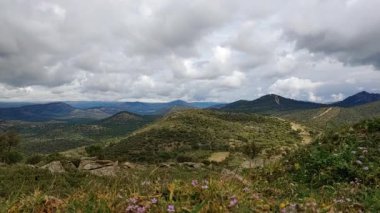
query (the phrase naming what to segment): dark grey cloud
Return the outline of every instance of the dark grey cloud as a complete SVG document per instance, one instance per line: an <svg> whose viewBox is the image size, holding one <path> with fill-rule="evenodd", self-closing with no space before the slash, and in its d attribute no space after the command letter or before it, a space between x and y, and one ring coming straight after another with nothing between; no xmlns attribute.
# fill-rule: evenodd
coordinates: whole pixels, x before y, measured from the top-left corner
<svg viewBox="0 0 380 213"><path fill-rule="evenodd" d="M332 0L328 1L314 0L295 0L284 2L280 0L260 1L239 0L235 1L221 0L212 1L194 0L177 1L167 0L144 0L140 1L126 0L85 0L81 1L73 0L62 1L56 0L2 0L0 4L0 99L5 100L148 100L165 101L174 99L230 101L241 99L253 99L270 91L295 98L319 101L329 101L340 98L360 90L379 91L380 71L380 44L377 40L380 35L380 13L376 12L380 2L371 0Z"/></svg>

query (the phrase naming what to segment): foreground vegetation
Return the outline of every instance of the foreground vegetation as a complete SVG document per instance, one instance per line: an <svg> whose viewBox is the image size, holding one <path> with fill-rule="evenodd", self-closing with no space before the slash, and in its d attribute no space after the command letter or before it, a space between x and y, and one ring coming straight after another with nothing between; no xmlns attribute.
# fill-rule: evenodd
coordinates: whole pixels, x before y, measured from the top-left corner
<svg viewBox="0 0 380 213"><path fill-rule="evenodd" d="M279 161L275 161L263 168L245 169L233 166L229 162L234 159L228 159L224 162L197 169L178 166L164 167L154 164L147 164L124 171L114 177L97 177L74 169L62 174L52 174L45 170L19 165L0 167L0 209L4 212L53 212L57 210L72 212L257 212L295 212L299 211L314 212L335 212L339 211L352 212L380 212L380 146L380 119L364 121L354 125L326 132L318 136L314 142L294 150Z"/></svg>

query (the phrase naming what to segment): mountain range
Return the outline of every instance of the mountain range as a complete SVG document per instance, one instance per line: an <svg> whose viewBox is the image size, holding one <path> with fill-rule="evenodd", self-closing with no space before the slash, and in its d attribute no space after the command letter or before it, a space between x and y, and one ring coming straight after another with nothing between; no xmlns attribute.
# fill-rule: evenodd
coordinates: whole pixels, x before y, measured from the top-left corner
<svg viewBox="0 0 380 213"><path fill-rule="evenodd" d="M0 120L44 121L53 120L87 119L96 120L101 120L121 112L128 112L140 115L162 115L167 113L174 109L206 108L237 112L247 112L265 114L282 114L302 110L317 109L327 107L352 107L374 102L380 101L380 94L374 94L363 91L338 102L327 104L309 102L296 100L287 98L274 94L265 95L253 101L241 100L228 104L212 102L187 102L180 100L170 102L162 103L130 102L85 102L81 101L77 102L58 102L43 104L22 105L28 103L0 103ZM1 106L16 106L12 107L1 108Z"/></svg>
<svg viewBox="0 0 380 213"><path fill-rule="evenodd" d="M281 114L299 110L316 109L326 107L344 107L344 108L357 106L378 101L380 101L380 94L374 94L363 91L348 97L344 100L329 104L316 103L296 100L283 97L275 94L271 94L263 96L255 100L251 101L242 100L231 103L221 107L221 109L227 111L250 112L264 114Z"/></svg>

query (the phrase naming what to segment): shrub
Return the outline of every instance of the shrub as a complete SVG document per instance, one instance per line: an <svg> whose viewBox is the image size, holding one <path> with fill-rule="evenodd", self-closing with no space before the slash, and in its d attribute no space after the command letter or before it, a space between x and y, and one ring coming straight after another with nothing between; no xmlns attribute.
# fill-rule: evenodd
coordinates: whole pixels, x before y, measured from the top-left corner
<svg viewBox="0 0 380 213"><path fill-rule="evenodd" d="M20 152L14 151L9 151L11 152L7 152L3 154L3 158L5 163L10 164L14 164L19 162L23 160L23 156Z"/></svg>
<svg viewBox="0 0 380 213"><path fill-rule="evenodd" d="M38 154L35 154L27 158L26 163L29 164L33 165L37 164L43 160L43 156Z"/></svg>

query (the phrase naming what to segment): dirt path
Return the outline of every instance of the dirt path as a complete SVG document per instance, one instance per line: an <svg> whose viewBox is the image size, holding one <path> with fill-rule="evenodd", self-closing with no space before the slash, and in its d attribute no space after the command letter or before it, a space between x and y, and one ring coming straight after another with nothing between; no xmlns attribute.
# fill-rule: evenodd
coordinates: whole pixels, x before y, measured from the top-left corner
<svg viewBox="0 0 380 213"><path fill-rule="evenodd" d="M302 144L306 145L310 143L311 143L312 139L312 136L311 138L310 134L303 125L297 123L291 122L290 121L291 127L292 129L296 131L300 131L299 135L301 136L302 140Z"/></svg>
<svg viewBox="0 0 380 213"><path fill-rule="evenodd" d="M219 163L224 161L230 154L229 152L214 152L216 153L212 153L210 157L207 159L212 162L216 162Z"/></svg>
<svg viewBox="0 0 380 213"><path fill-rule="evenodd" d="M313 117L312 119L315 119L321 117L326 114L334 108L331 107L325 110L325 111L318 115Z"/></svg>
<svg viewBox="0 0 380 213"><path fill-rule="evenodd" d="M253 159L242 162L241 167L244 168L253 168L264 167L264 166L272 163L279 160L284 156L280 155L274 155L269 157L269 158L264 155L262 153ZM295 131L299 131L299 134L302 139L302 141L300 145L306 145L311 143L312 142L312 138L310 134L306 129L306 127L300 124L294 122L290 122L291 128ZM282 121L286 121L285 119L279 118L278 119Z"/></svg>

